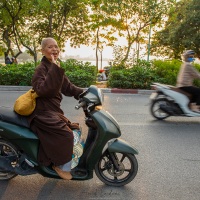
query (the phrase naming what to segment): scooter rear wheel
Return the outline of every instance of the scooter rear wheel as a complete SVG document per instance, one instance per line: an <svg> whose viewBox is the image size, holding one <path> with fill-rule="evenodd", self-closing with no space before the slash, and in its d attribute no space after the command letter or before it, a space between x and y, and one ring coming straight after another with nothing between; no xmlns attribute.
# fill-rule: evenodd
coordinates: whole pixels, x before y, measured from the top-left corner
<svg viewBox="0 0 200 200"><path fill-rule="evenodd" d="M109 153L107 150L101 157L95 167L95 172L98 178L107 185L119 187L119 186L123 186L131 182L135 177L137 173L138 169L138 163L136 158L134 155L126 153Z"/></svg>
<svg viewBox="0 0 200 200"><path fill-rule="evenodd" d="M18 157L18 155L16 147L9 142L2 139L0 139L0 156L3 157L7 158L10 157L10 158L13 157L13 158ZM3 180L8 180L13 178L17 176L17 174L13 172L5 172L4 170L0 169L0 181ZM13 167L16 166L17 162L17 160L13 160L12 159L11 164Z"/></svg>
<svg viewBox="0 0 200 200"><path fill-rule="evenodd" d="M151 105L150 110L151 113L153 117L154 117L159 120L161 120L165 119L170 116L169 114L160 109L160 105L162 104L165 105L169 105L169 103L167 99L163 98L159 98L155 100L154 100Z"/></svg>

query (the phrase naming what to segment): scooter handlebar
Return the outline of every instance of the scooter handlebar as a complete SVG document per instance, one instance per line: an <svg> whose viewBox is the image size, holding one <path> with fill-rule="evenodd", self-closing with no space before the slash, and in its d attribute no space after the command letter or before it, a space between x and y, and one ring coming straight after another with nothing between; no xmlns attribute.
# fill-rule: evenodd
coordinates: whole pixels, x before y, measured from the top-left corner
<svg viewBox="0 0 200 200"><path fill-rule="evenodd" d="M87 102L84 101L80 102L77 106L76 104L75 109L78 109L76 110L80 109L80 108L85 106L87 104L85 103Z"/></svg>

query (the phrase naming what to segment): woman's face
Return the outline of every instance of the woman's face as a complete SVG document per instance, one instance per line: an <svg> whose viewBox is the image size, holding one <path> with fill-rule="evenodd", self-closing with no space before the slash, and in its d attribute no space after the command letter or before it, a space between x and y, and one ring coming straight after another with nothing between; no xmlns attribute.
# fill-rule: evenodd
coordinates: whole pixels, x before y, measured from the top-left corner
<svg viewBox="0 0 200 200"><path fill-rule="evenodd" d="M45 57L51 61L52 61L52 55L54 58L54 60L57 60L59 56L60 50L58 46L56 41L52 39L48 39L46 42L46 44L42 49L42 53Z"/></svg>

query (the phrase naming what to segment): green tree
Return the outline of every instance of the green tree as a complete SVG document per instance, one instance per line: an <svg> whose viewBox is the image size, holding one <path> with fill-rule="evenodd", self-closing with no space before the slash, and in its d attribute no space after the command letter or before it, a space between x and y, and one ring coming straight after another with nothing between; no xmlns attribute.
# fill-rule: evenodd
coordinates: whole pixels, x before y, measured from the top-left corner
<svg viewBox="0 0 200 200"><path fill-rule="evenodd" d="M71 46L77 46L81 44L86 44L89 37L86 26L87 24L87 18L88 11L87 4L87 0L32 0L28 1L22 0L2 0L0 3L0 14L3 19L0 24L0 28L3 34L2 38L7 47L8 51L12 49L12 44L18 47L19 51L21 46L25 46L29 53L34 57L35 63L37 62L37 55L42 38L47 37L54 37L58 42L61 48L65 47L64 46L64 42L70 38Z"/></svg>
<svg viewBox="0 0 200 200"><path fill-rule="evenodd" d="M154 52L158 55L159 54L168 56L174 58L180 58L181 53L186 49L191 49L195 50L200 57L200 46L199 48L200 40L200 0L180 0L170 11L169 16L167 20L163 29L155 34L154 38L153 47Z"/></svg>
<svg viewBox="0 0 200 200"><path fill-rule="evenodd" d="M87 6L87 1L81 0L73 0L75 1L67 0L38 0L34 2L33 14L27 19L26 25L28 32L23 29L20 35L21 37L21 42L29 49L29 53L35 56L38 51L39 45L43 37L54 37L57 41L62 50L64 46L66 41L70 38L71 46L75 47L81 44L87 43L88 36L86 27L87 21L87 15L88 11ZM32 49L28 48L28 46L32 46Z"/></svg>
<svg viewBox="0 0 200 200"><path fill-rule="evenodd" d="M26 12L26 8L28 8L30 4L30 2L27 2L26 5L24 0L13 1L9 0L2 0L0 3L0 15L1 19L0 23L1 39L2 43L3 41L3 46L5 46L6 47L4 52L6 57L11 51L12 56L18 57L17 56L21 53L22 53L20 44L19 39L17 36L17 34L18 24L22 24L23 18L24 17ZM18 54L17 52L15 56L14 48L18 50Z"/></svg>
<svg viewBox="0 0 200 200"><path fill-rule="evenodd" d="M40 35L40 41L44 37L54 37L58 42L61 47L63 47L65 40L70 39L72 45L77 46L80 44L87 44L87 31L86 27L88 20L88 11L87 4L88 6L87 0L37 0L37 17L40 21L34 21L33 30Z"/></svg>
<svg viewBox="0 0 200 200"><path fill-rule="evenodd" d="M90 43L88 44L95 45L95 46L96 66L98 70L99 52L100 54L100 58L102 62L102 53L105 47L108 46L114 46L114 41L118 40L113 35L114 31L111 26L109 27L108 28L108 24L106 21L106 16L102 9L102 0L91 0L90 3L90 11L89 18L90 20L88 28L90 31Z"/></svg>
<svg viewBox="0 0 200 200"><path fill-rule="evenodd" d="M141 41L145 39L148 34L149 30L149 26L154 26L160 22L161 22L162 18L166 13L169 8L174 1L172 0L152 0L148 1L144 0L102 0L102 4L101 8L106 14L106 19L107 23L115 27L119 34L119 36L125 37L127 41L127 48L126 53L123 59L122 58L122 63L126 62L129 56L129 53L133 43Z"/></svg>

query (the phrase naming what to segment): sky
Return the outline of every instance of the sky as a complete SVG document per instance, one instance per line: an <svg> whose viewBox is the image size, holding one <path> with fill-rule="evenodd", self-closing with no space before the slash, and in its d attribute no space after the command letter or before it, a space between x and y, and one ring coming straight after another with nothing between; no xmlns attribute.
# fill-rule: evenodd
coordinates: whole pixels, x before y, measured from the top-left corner
<svg viewBox="0 0 200 200"><path fill-rule="evenodd" d="M95 59L95 46L93 47L89 47L85 45L81 45L80 48L74 48L70 47L70 45L68 41L65 46L65 53L63 53L63 56L77 56L81 58L90 57ZM104 59L112 59L113 57L113 48L111 47L105 47L102 53L103 60ZM123 46L126 45L127 41L123 38L119 38L115 45L119 45Z"/></svg>
<svg viewBox="0 0 200 200"><path fill-rule="evenodd" d="M78 57L83 58L88 57L95 58L95 47L89 47L85 45L81 45L81 47L79 48L73 48L69 46L71 45L66 45L65 51L64 55L71 56L80 56ZM103 50L102 54L104 59L105 58L112 59L113 55L112 57L112 47L107 47Z"/></svg>

